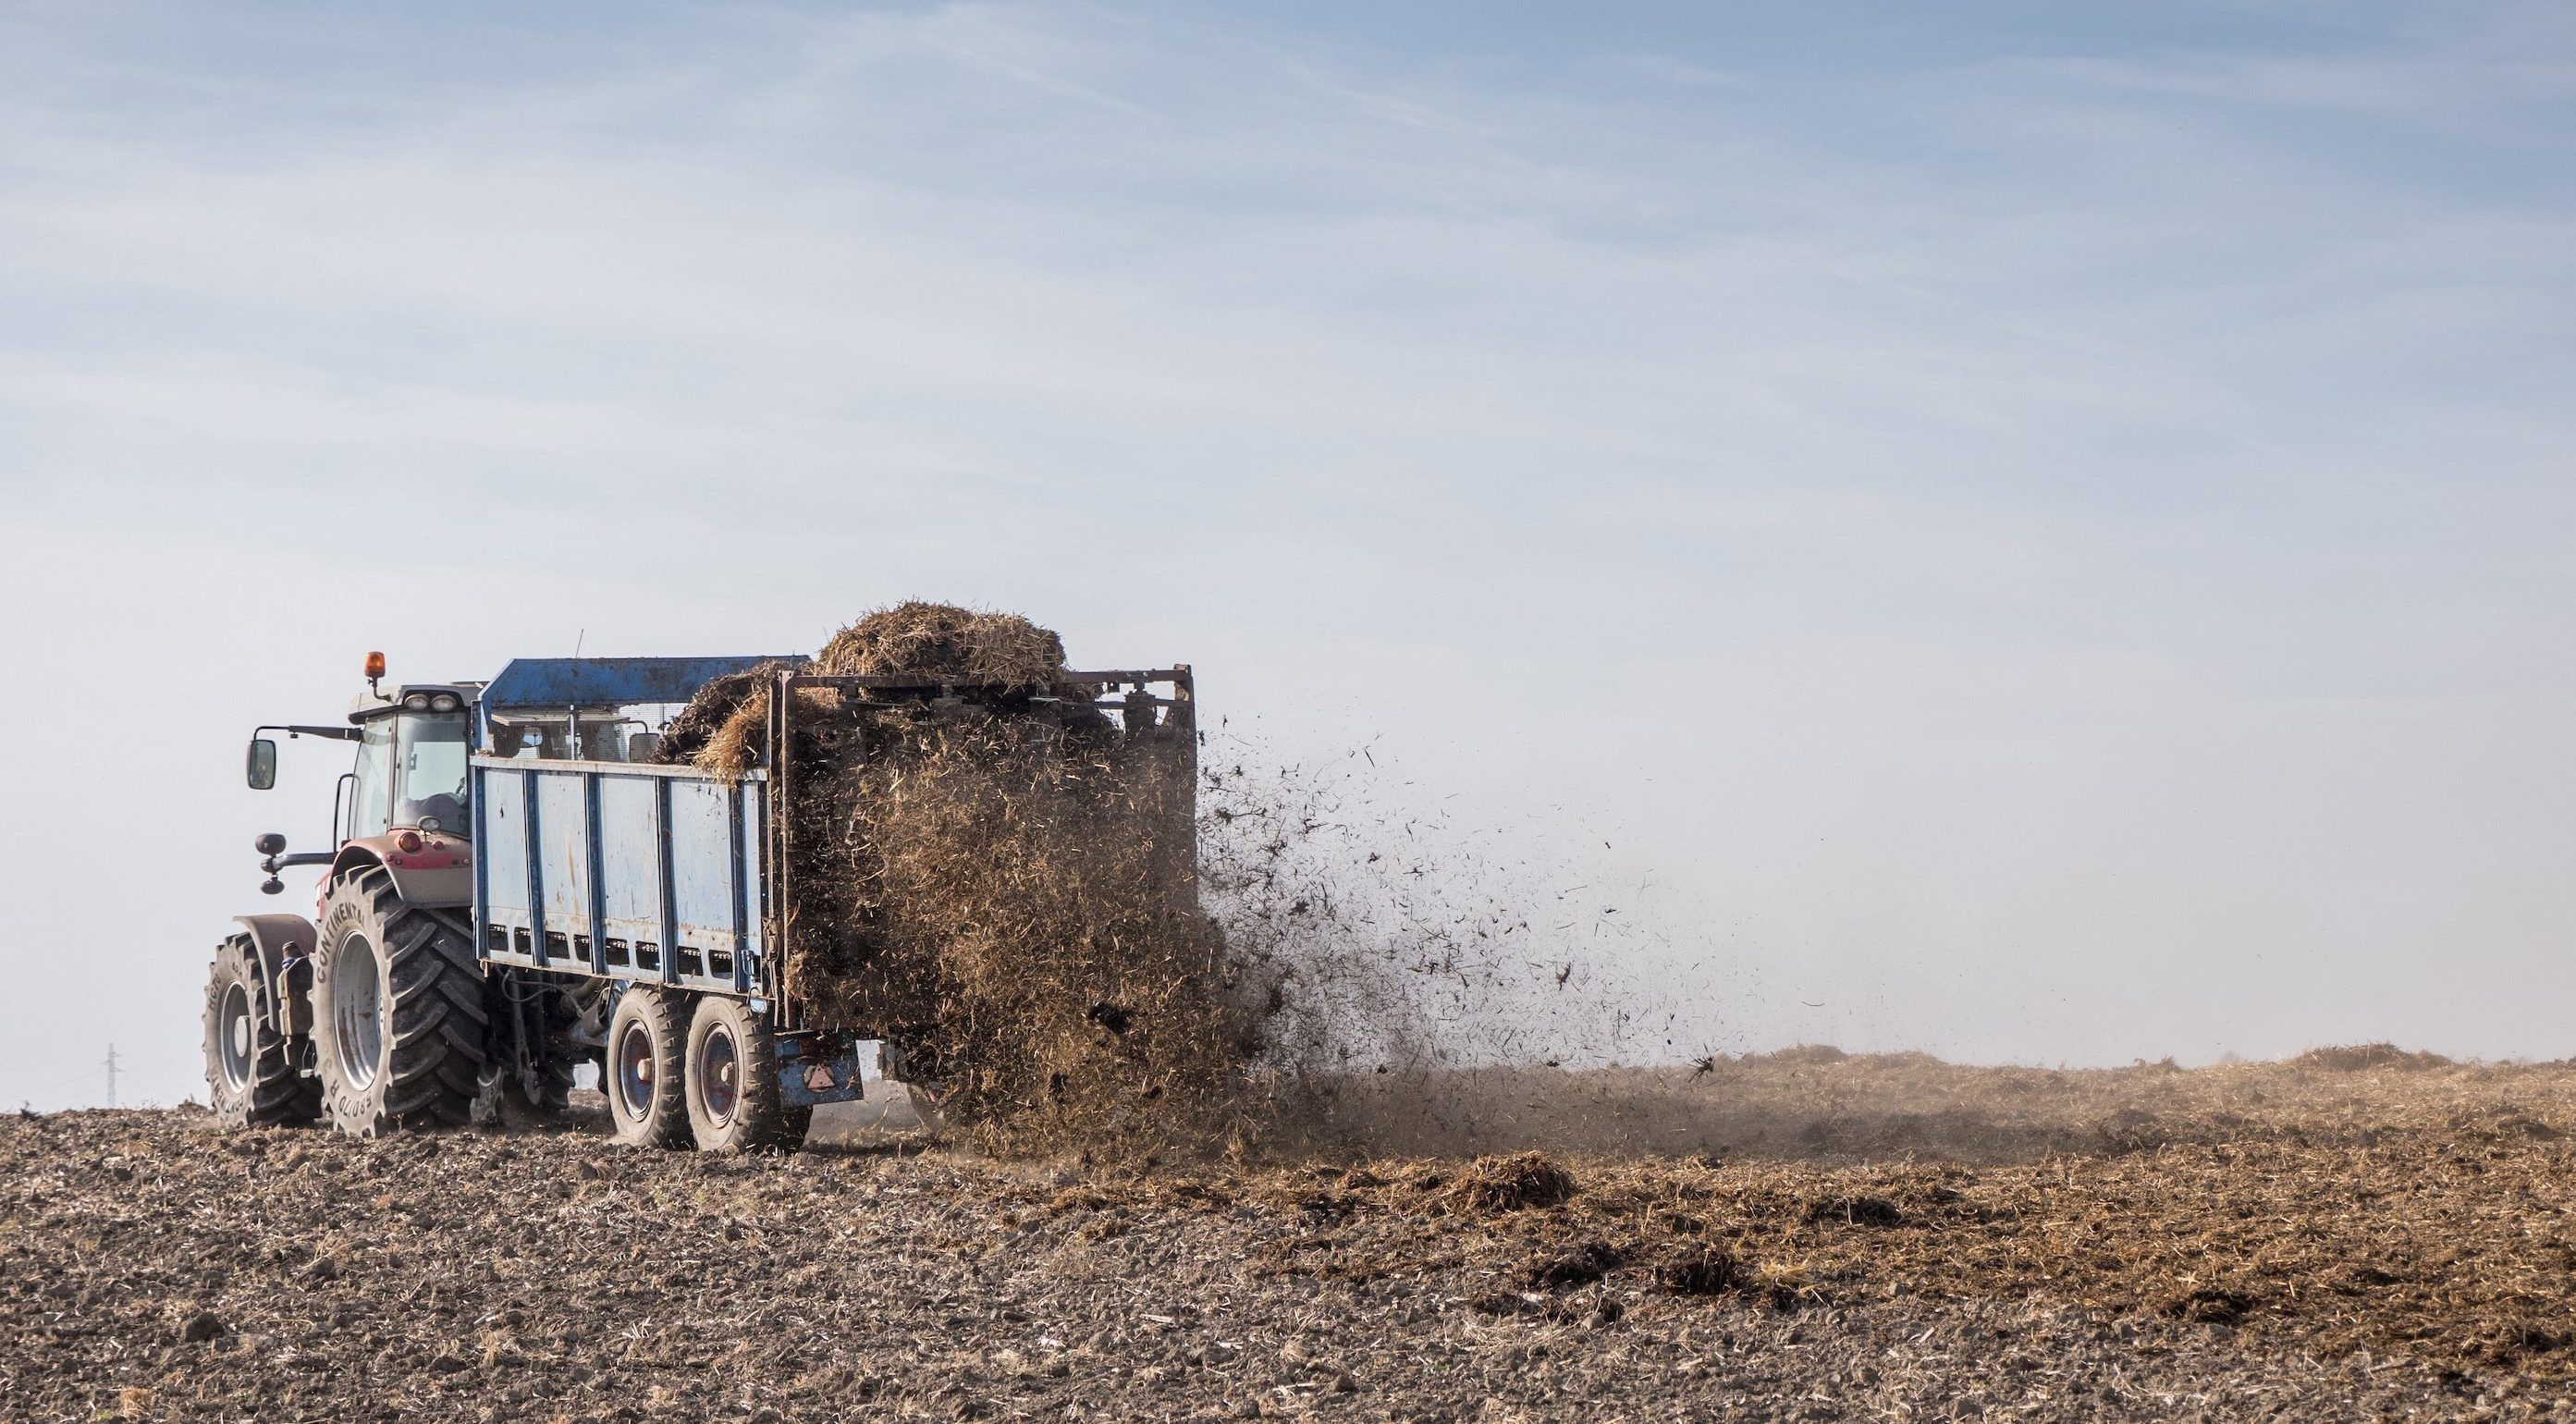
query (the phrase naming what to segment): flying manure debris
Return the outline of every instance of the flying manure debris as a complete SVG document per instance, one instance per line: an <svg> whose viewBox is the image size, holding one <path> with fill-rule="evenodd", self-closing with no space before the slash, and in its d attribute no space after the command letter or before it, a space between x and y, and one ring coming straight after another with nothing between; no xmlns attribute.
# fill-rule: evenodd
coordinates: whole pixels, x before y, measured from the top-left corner
<svg viewBox="0 0 2576 1424"><path fill-rule="evenodd" d="M940 1084L944 1117L992 1146L1028 1150L1182 1150L1239 1141L1248 1124L1247 1049L1259 1039L1230 1007L1218 935L1198 904L1193 848L1194 728L1185 713L1122 727L1092 705L1104 689L1071 680L1059 636L1019 616L914 601L869 614L832 638L809 670L836 677L883 677L999 690L974 700L801 687L787 762L794 875L783 983L819 1024L862 1030L902 1046L905 1074ZM673 724L658 755L730 772L771 761L769 703L776 681L756 671L711 682Z"/></svg>
<svg viewBox="0 0 2576 1424"><path fill-rule="evenodd" d="M1464 852L1444 861L1419 817L1385 826L1358 768L1274 763L1243 739L1199 728L1185 699L1160 713L1070 671L1059 635L1017 615L913 601L868 614L833 637L802 672L889 684L797 685L784 758L772 755L774 666L712 680L666 729L655 757L733 774L768 765L786 778L790 884L781 985L819 1026L861 1032L899 1046L902 1077L938 1084L942 1118L990 1150L1165 1156L1278 1144L1352 1139L1349 1081L1369 1078L1370 1117L1437 1110L1435 1081L1455 1052L1526 1058L1529 1044L1493 1042L1501 985L1525 968L1528 912L1483 893L1496 879ZM1566 1013L1561 950L1540 954L1553 1015ZM975 696L924 695L944 685Z"/></svg>

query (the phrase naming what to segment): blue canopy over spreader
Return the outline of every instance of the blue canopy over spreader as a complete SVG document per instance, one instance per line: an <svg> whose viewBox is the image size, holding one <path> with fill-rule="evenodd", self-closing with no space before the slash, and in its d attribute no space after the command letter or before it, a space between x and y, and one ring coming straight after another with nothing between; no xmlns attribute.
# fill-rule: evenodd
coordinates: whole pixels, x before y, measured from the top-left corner
<svg viewBox="0 0 2576 1424"><path fill-rule="evenodd" d="M703 657L579 658L514 658L479 694L485 709L599 707L649 703L686 703L708 682L723 675L749 670L771 661L800 667L809 660L802 654L770 656L754 655Z"/></svg>

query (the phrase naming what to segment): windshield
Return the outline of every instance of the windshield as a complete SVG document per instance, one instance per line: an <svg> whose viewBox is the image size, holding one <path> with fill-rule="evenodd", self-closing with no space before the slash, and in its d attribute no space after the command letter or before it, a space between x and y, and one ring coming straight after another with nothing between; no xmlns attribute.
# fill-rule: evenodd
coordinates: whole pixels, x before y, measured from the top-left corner
<svg viewBox="0 0 2576 1424"><path fill-rule="evenodd" d="M401 774L401 801L395 809L394 824L463 832L468 775L467 726L463 713L423 715L407 714L398 717L397 760Z"/></svg>

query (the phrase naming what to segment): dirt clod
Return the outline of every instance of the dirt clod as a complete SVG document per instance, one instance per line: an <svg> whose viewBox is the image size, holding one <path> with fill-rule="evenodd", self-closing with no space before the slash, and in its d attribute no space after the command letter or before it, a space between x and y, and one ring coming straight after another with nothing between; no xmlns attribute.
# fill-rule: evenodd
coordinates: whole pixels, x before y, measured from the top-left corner
<svg viewBox="0 0 2576 1424"><path fill-rule="evenodd" d="M1736 1291L1751 1280L1751 1273L1731 1252L1717 1248L1697 1248L1682 1251L1655 1267L1654 1279L1660 1289L1677 1295L1714 1296Z"/></svg>
<svg viewBox="0 0 2576 1424"><path fill-rule="evenodd" d="M2162 1312L2176 1318L2203 1323L2233 1324L2242 1320L2257 1307L2257 1298L2243 1292L2213 1287L2198 1287L2177 1296L2163 1305Z"/></svg>
<svg viewBox="0 0 2576 1424"><path fill-rule="evenodd" d="M1563 1249L1552 1251L1531 1262L1521 1276L1525 1285L1532 1290L1550 1290L1592 1284L1627 1263L1627 1251L1599 1240L1585 1240Z"/></svg>
<svg viewBox="0 0 2576 1424"><path fill-rule="evenodd" d="M1905 1218L1902 1208L1883 1197L1868 1195L1833 1197L1818 1201L1808 1209L1808 1219L1814 1223L1882 1227L1901 1225Z"/></svg>

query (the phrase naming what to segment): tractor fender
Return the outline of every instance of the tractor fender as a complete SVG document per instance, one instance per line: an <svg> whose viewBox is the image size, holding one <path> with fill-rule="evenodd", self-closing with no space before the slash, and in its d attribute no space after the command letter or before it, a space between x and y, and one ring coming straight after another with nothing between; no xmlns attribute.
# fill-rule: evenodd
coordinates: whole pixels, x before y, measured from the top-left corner
<svg viewBox="0 0 2576 1424"><path fill-rule="evenodd" d="M377 865L387 871L403 903L418 908L461 908L473 903L474 877L470 841L444 832L400 830L384 835L351 840L342 845L329 870L332 879L359 868ZM399 837L416 837L420 848L406 852Z"/></svg>
<svg viewBox="0 0 2576 1424"><path fill-rule="evenodd" d="M313 956L318 938L312 922L297 914L266 914L235 917L245 929L254 949L253 959L264 981L266 1006L273 1030L290 1038L308 1035L312 1025L310 994Z"/></svg>

